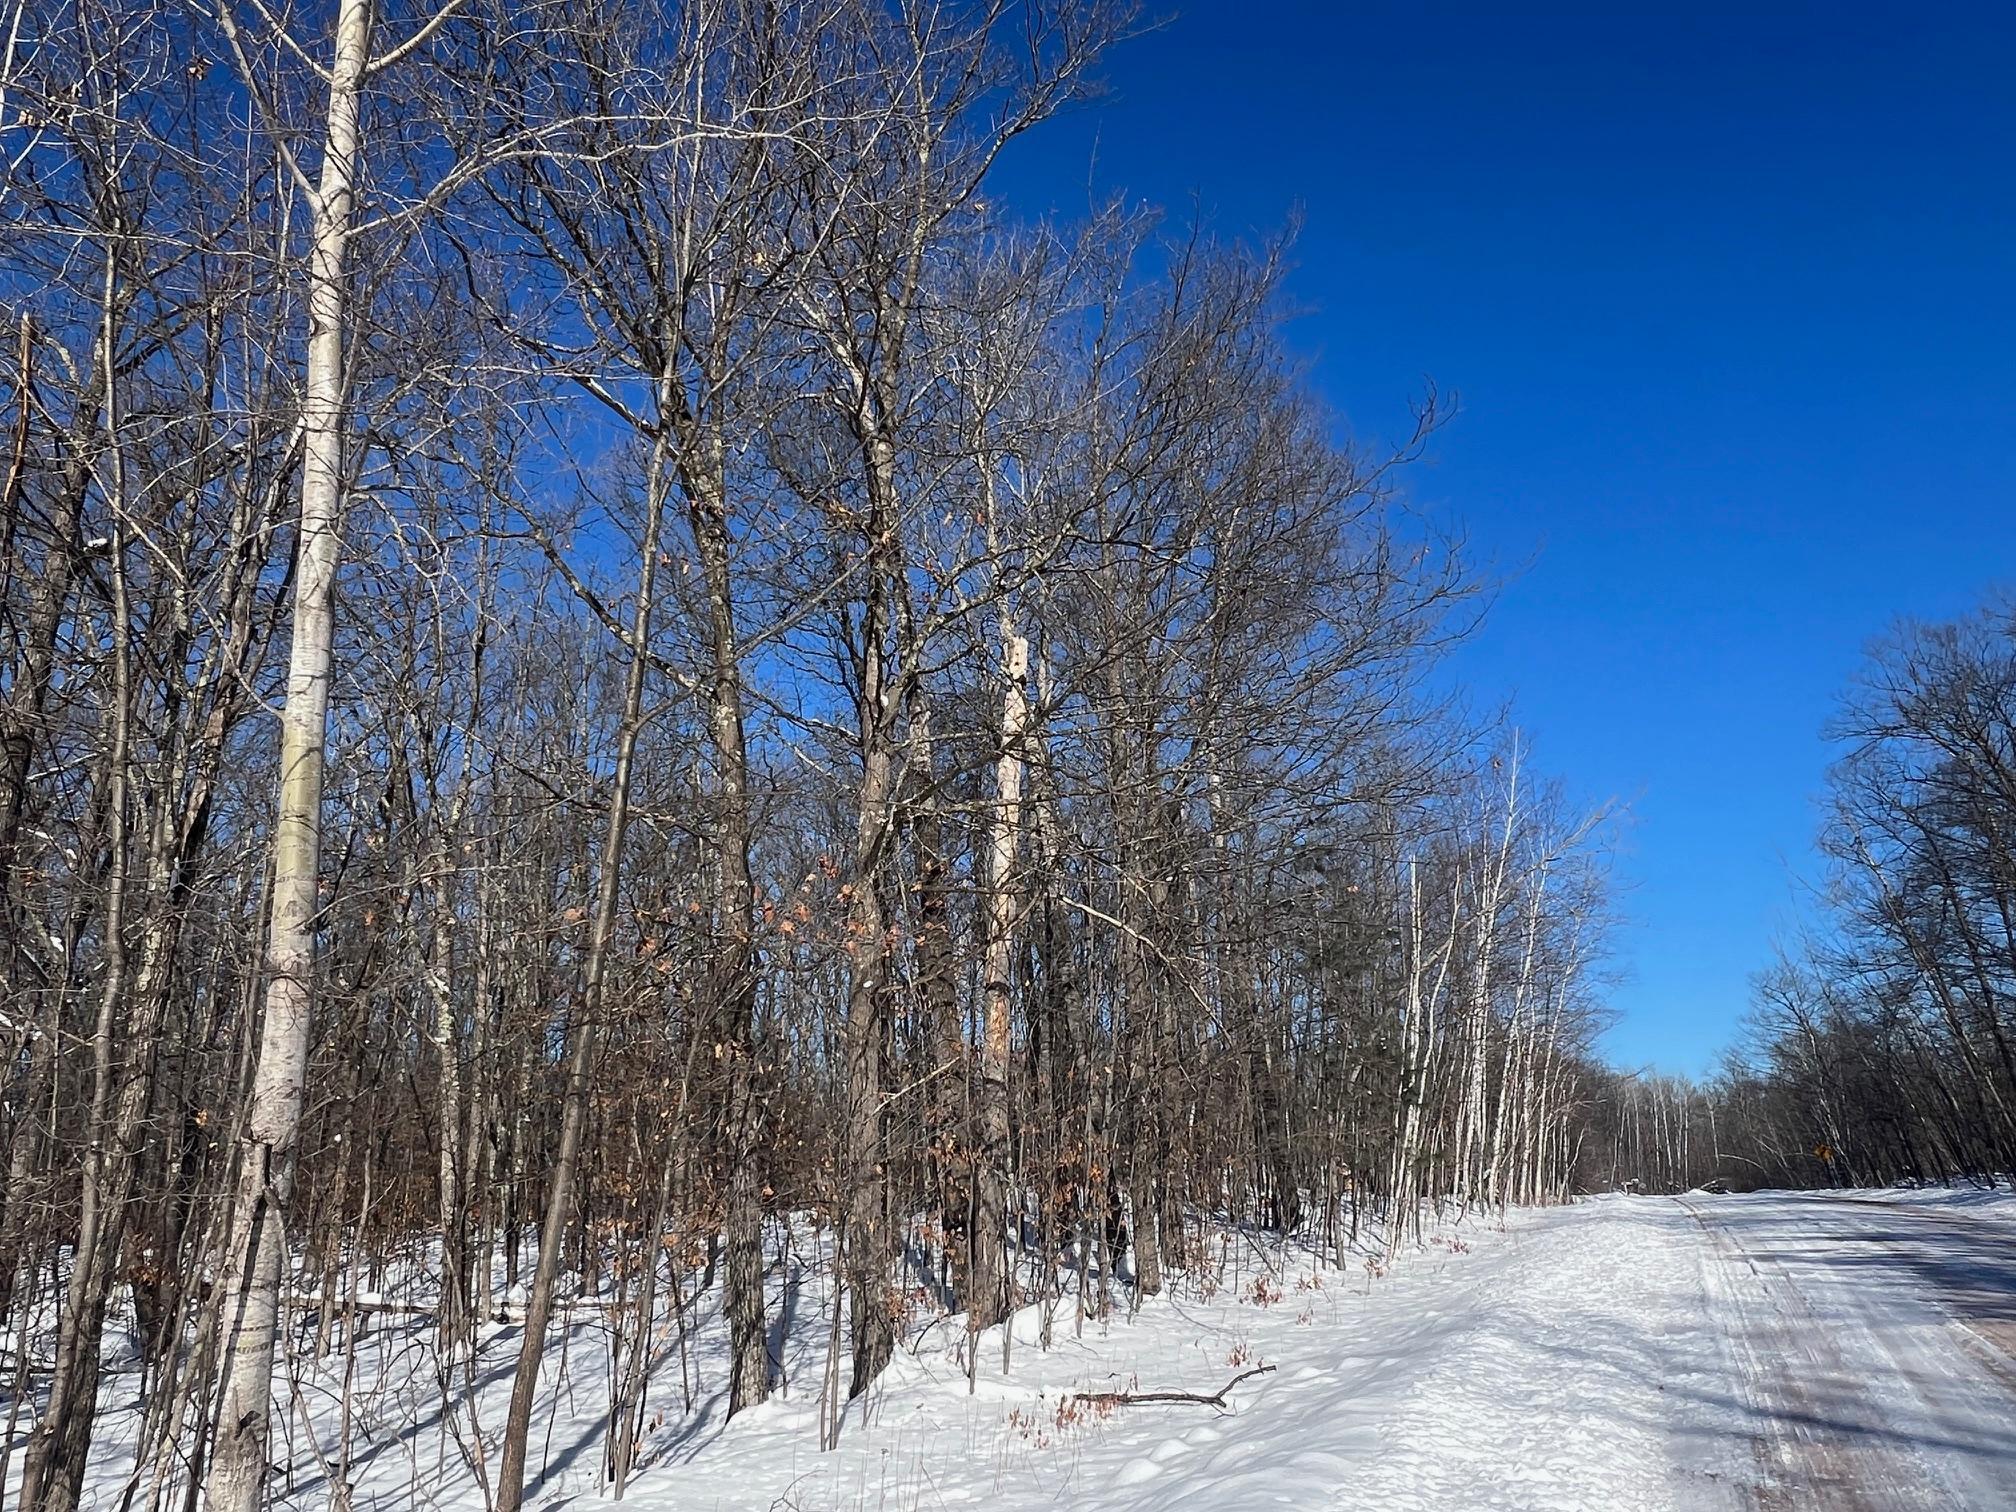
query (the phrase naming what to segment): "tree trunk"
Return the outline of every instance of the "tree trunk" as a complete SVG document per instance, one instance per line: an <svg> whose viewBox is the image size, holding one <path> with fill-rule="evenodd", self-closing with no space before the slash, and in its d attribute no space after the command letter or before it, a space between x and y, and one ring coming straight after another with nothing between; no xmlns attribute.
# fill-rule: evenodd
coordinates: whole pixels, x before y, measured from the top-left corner
<svg viewBox="0 0 2016 1512"><path fill-rule="evenodd" d="M996 799L986 854L986 931L982 975L984 1015L977 1095L977 1124L980 1141L976 1216L972 1238L972 1288L968 1301L969 1326L977 1332L1011 1313L1015 1301L1007 1248L1010 1141L1008 1079L1010 1060L1014 940L1018 901L1014 875L1020 825L1028 704L1025 692L1030 648L1005 611L1001 616L1002 676L1001 746L995 762Z"/></svg>
<svg viewBox="0 0 2016 1512"><path fill-rule="evenodd" d="M78 1504L96 1407L103 1322L122 1239L134 1130L119 1127L126 1099L119 1096L120 1068L114 1042L127 985L126 907L131 859L128 832L130 742L132 726L131 624L126 589L123 530L115 524L113 538L113 681L107 789L109 866L104 920L104 968L92 1044L92 1083L77 1239L60 1323L48 1406L34 1434L23 1469L22 1504L29 1512L71 1512ZM151 1047L136 1043L131 1052L145 1056ZM115 489L114 512L124 506Z"/></svg>
<svg viewBox="0 0 2016 1512"><path fill-rule="evenodd" d="M888 960L887 925L880 886L894 824L899 766L892 729L898 701L887 661L891 595L904 591L895 563L894 450L877 434L864 440L869 500L867 600L860 632L862 680L857 697L862 771L856 806L855 854L847 921L849 984L844 1040L847 1069L846 1243L852 1354L849 1398L861 1395L893 1356L897 1322L887 1274L894 1249L888 1218L883 1076Z"/></svg>
<svg viewBox="0 0 2016 1512"><path fill-rule="evenodd" d="M451 816L435 839L427 891L430 911L426 979L434 1013L432 1029L438 1064L438 1220L441 1231L440 1289L437 1312L438 1340L444 1351L460 1341L469 1320L470 1271L465 1219L463 1129L459 1020L454 981L454 866Z"/></svg>
<svg viewBox="0 0 2016 1512"><path fill-rule="evenodd" d="M726 514L725 473L720 437L709 435L687 477L692 520L707 601L707 635L711 664L707 726L716 761L720 809L716 846L720 876L718 935L710 987L717 1028L728 1054L728 1161L724 1306L730 1325L730 1415L765 1401L770 1386L765 1306L757 1071L755 907L750 855L752 840L743 703Z"/></svg>
<svg viewBox="0 0 2016 1512"><path fill-rule="evenodd" d="M359 148L359 101L367 66L372 21L370 0L342 0L337 19L323 159L314 209L308 280L310 321L302 414L303 468L291 653L282 735L267 961L266 1001L256 1070L241 1145L220 1340L223 1387L207 1489L207 1512L258 1512L267 1465L271 1384L289 1201L309 1049L315 978L323 762L333 647L333 607L344 485L346 264Z"/></svg>
<svg viewBox="0 0 2016 1512"><path fill-rule="evenodd" d="M516 1512L521 1505L533 1399L536 1394L563 1248L574 1203L574 1188L588 1112L590 1075L603 1004L608 957L616 923L635 754L645 718L644 701L669 449L661 431L650 462L638 589L630 629L629 664L579 1007L568 1026L567 1067L560 1140L549 1179L538 1254L507 1418L499 1472L496 1512Z"/></svg>

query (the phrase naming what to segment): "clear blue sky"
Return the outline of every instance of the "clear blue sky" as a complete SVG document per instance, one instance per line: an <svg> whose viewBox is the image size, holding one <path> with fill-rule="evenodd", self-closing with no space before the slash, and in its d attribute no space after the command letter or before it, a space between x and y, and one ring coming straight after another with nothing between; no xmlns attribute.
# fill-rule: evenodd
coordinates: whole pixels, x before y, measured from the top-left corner
<svg viewBox="0 0 2016 1512"><path fill-rule="evenodd" d="M1029 143L1008 166L1008 196L1027 210L1082 211L1088 182L1177 208L1196 203L1223 234L1267 233L1302 209L1293 294L1314 309L1295 329L1323 390L1362 435L1395 433L1424 376L1460 393L1463 412L1410 482L1415 497L1466 528L1480 558L1516 573L1460 671L1486 700L1509 695L1543 762L1584 798L1622 797L1636 812L1620 861L1631 923L1619 940L1622 1021L1607 1046L1619 1061L1701 1072L1728 1042L1775 934L1794 919L1829 751L1819 730L1864 644L1895 615L1950 616L2016 575L2016 7L1916 4L1301 4L1197 0L1110 60L1110 97Z"/></svg>

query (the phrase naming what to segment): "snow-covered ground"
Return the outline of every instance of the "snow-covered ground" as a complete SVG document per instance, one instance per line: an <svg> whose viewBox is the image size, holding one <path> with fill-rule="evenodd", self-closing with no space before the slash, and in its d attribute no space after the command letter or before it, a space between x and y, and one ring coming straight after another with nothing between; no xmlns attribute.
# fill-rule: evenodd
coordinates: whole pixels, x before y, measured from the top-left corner
<svg viewBox="0 0 2016 1512"><path fill-rule="evenodd" d="M1736 1359L1726 1392L1745 1412L1765 1489L1760 1504L1878 1512L2016 1508L2016 1205L1959 1188L1950 1193L1757 1194L1747 1198L1687 1199L1715 1253L1708 1267L1718 1326Z"/></svg>
<svg viewBox="0 0 2016 1512"><path fill-rule="evenodd" d="M1991 1186L1966 1183L1924 1185L1908 1187L1857 1189L1800 1194L1816 1200L1851 1200L1918 1209L1957 1211L1968 1210L2016 1221L2016 1179L2004 1176Z"/></svg>
<svg viewBox="0 0 2016 1512"><path fill-rule="evenodd" d="M724 1422L724 1344L713 1292L684 1299L687 1336L662 1335L645 1418L651 1432L625 1504L670 1512L906 1512L981 1506L1004 1509L1569 1509L1700 1512L1739 1507L2016 1507L2016 1362L1998 1379L1993 1362L2016 1318L2016 1204L1871 1192L1842 1196L1613 1197L1433 1230L1425 1250L1340 1271L1233 1231L1220 1237L1218 1277L1099 1321L1065 1303L1047 1322L1034 1307L1017 1317L1004 1370L1002 1332L984 1336L972 1372L956 1318L921 1327L867 1399L847 1410L835 1449L818 1447L833 1304L816 1243L794 1246L773 1277L786 1388L769 1404ZM515 1328L493 1329L474 1363L475 1394L442 1387L423 1320L387 1316L349 1354L294 1358L287 1384L280 1505L326 1508L334 1479L348 1480L354 1508L480 1508L518 1341ZM568 1328L535 1423L531 1506L599 1506L609 1362L607 1313L584 1309ZM115 1506L128 1481L135 1376L109 1377L88 1505ZM1077 1394L1169 1390L1208 1395L1225 1390L1225 1404L1102 1404ZM348 1378L349 1459L336 1448Z"/></svg>
<svg viewBox="0 0 2016 1512"><path fill-rule="evenodd" d="M1504 1229L1475 1223L1442 1235L1384 1275L1316 1270L1252 1271L1214 1296L1166 1299L1038 1353L1027 1314L1009 1374L999 1371L998 1347L982 1347L983 1368L970 1396L957 1351L930 1349L899 1361L876 1393L869 1431L852 1426L836 1452L819 1454L810 1403L771 1404L705 1446L668 1443L630 1498L639 1505L686 1509L955 1508L1207 1509L1364 1507L1641 1508L1700 1504L1682 1495L1745 1468L1747 1447L1728 1455L1669 1433L1666 1383L1711 1378L1721 1365L1703 1318L1705 1299L1692 1221L1671 1204L1604 1198L1572 1208L1516 1215ZM1275 1368L1232 1389L1227 1411L1193 1404L1074 1408L1069 1393L1120 1389L1213 1391L1256 1363Z"/></svg>

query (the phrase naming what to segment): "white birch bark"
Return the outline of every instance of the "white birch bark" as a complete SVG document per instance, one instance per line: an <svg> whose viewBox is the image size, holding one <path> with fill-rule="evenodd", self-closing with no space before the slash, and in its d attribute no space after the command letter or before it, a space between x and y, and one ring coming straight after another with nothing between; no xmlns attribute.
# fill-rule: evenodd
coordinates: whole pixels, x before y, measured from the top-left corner
<svg viewBox="0 0 2016 1512"><path fill-rule="evenodd" d="M1012 1001L1010 984L1018 903L1014 882L1024 777L1023 748L1029 716L1026 688L1030 648L1005 607L1001 613L1002 678L1001 747L995 763L996 798L986 851L986 932L982 971L983 1027L980 1063L979 1122L982 1145L970 1315L976 1329L998 1321L1013 1309L1013 1289L1005 1254L1010 1133L1008 1087Z"/></svg>
<svg viewBox="0 0 2016 1512"><path fill-rule="evenodd" d="M285 706L266 963L266 1000L253 1088L241 1139L230 1253L219 1327L223 1386L207 1485L208 1512L258 1512L267 1467L271 1382L293 1163L308 1058L315 971L323 763L333 644L333 592L339 555L344 467L344 338L347 260L359 149L359 101L367 70L372 25L370 0L341 0L337 18L323 156L315 198L308 275L309 330L302 417L304 445L291 653Z"/></svg>

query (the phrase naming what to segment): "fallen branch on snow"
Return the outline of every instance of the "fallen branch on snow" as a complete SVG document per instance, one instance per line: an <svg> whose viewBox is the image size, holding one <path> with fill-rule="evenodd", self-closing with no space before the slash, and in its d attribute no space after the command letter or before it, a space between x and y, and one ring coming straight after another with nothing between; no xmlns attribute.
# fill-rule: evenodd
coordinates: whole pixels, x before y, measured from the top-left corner
<svg viewBox="0 0 2016 1512"><path fill-rule="evenodd" d="M1228 1405L1226 1397L1235 1386L1254 1376L1270 1373L1276 1368L1271 1365L1261 1365L1238 1374L1215 1394L1172 1391L1075 1393L1067 1401L1113 1406L1152 1404L1178 1404L1209 1405L1224 1410Z"/></svg>

